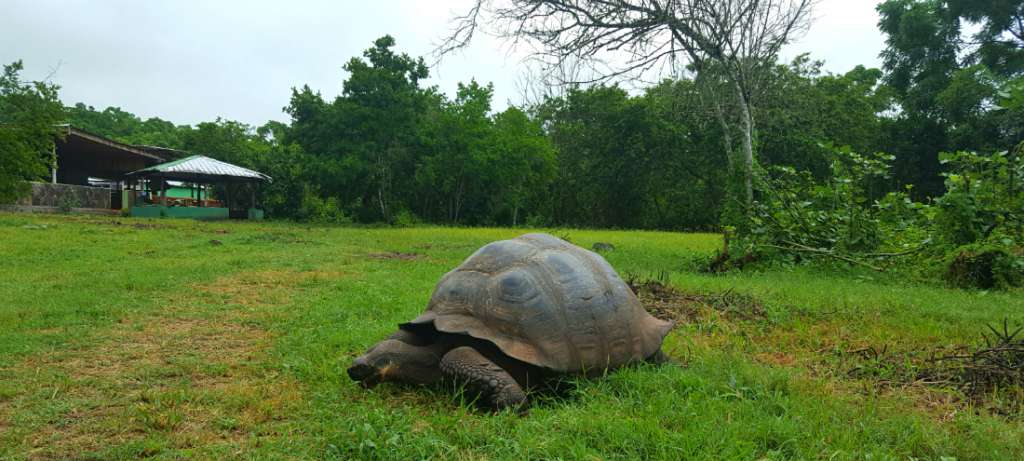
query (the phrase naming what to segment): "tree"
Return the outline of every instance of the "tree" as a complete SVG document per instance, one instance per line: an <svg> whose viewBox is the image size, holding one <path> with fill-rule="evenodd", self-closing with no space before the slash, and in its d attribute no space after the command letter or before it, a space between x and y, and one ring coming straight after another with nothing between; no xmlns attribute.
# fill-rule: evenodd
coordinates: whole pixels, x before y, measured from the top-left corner
<svg viewBox="0 0 1024 461"><path fill-rule="evenodd" d="M553 69L566 60L588 59L602 80L641 75L674 63L677 58L684 58L699 72L713 72L726 83L738 109L741 139L741 163L745 203L752 201L752 176L754 160L754 106L767 69L773 66L781 47L809 24L813 0L625 0L591 1L535 0L476 0L468 13L457 19L455 29L438 51L441 55L469 44L481 24L494 23L493 32L507 38L529 40L539 45L538 59L547 59Z"/></svg>
<svg viewBox="0 0 1024 461"><path fill-rule="evenodd" d="M557 161L554 147L546 136L538 121L530 119L526 113L516 107L511 107L494 117L493 135L490 142L493 149L495 180L491 185L492 216L506 215L512 226L519 226L524 209L538 213L543 209L542 204L548 200L548 193L557 173Z"/></svg>
<svg viewBox="0 0 1024 461"><path fill-rule="evenodd" d="M423 127L422 138L424 150L423 155L417 162L415 177L422 196L420 211L421 216L434 216L446 222L457 223L464 219L468 208L471 214L482 215L493 174L489 160L492 125L489 115L493 90L492 85L482 86L472 80L469 85L459 84L455 101L441 100L431 118ZM443 213L435 213L435 208L442 209Z"/></svg>
<svg viewBox="0 0 1024 461"><path fill-rule="evenodd" d="M879 69L869 69L859 66L842 75L822 74L821 63L802 55L794 59L789 65L777 65L764 91L766 97L757 114L761 122L759 132L759 159L764 166L791 166L797 169L811 172L816 179L824 179L830 174L832 153L828 145L849 146L856 152L876 152L886 150L884 135L883 118L878 116L893 105L890 88L880 84L882 73Z"/></svg>
<svg viewBox="0 0 1024 461"><path fill-rule="evenodd" d="M374 190L372 199L379 206L380 216L386 222L392 221L396 195L396 182L404 181L402 174L412 169L411 150L415 148L417 128L425 108L425 92L420 89L418 82L429 75L422 58L416 59L406 54L397 54L392 51L396 41L388 35L375 41L373 47L364 52L364 59L353 58L343 68L351 74L345 83L339 112L354 138L353 148L370 163Z"/></svg>
<svg viewBox="0 0 1024 461"><path fill-rule="evenodd" d="M134 114L117 107L109 107L101 111L82 103L78 103L73 106L67 107L68 120L72 126L96 134L114 139L127 144L155 146L176 149L183 149L182 135L191 129L187 126L178 126L168 121L155 117L144 120Z"/></svg>
<svg viewBox="0 0 1024 461"><path fill-rule="evenodd" d="M724 200L726 172L725 156L707 155L709 151L720 150L720 127L714 117L698 110L699 90L691 80L666 81L647 90L644 95L632 97L620 87L600 85L585 89L572 89L563 97L549 100L537 110L557 153L558 176L553 183L548 214L551 224L590 227L681 229L712 229L718 224Z"/></svg>
<svg viewBox="0 0 1024 461"><path fill-rule="evenodd" d="M422 59L394 52L395 40L388 35L375 41L372 47L342 66L350 75L343 85L342 94L329 104L307 86L299 90L294 89L290 104L285 109L292 117L292 127L288 139L301 145L305 151L321 157L323 164L320 178L324 193L332 195L345 204L359 202L357 213L366 220L393 221L396 210L405 207L403 192L411 190L420 125L432 98L431 91L418 86L429 74Z"/></svg>
<svg viewBox="0 0 1024 461"><path fill-rule="evenodd" d="M888 128L892 134L896 176L913 185L918 198L939 196L945 190L938 153L963 150L990 151L1007 150L1019 143L1022 123L995 108L1000 91L1024 74L1024 0L1006 0L986 2L966 0L888 0L878 6L881 19L878 26L887 36L886 47L882 55L887 73L884 81L894 90L901 109Z"/></svg>
<svg viewBox="0 0 1024 461"><path fill-rule="evenodd" d="M59 130L57 125L63 121L65 114L58 97L58 86L45 82L24 82L18 77L23 68L21 60L4 66L0 81L0 203L12 203L29 191L28 181L41 179L56 160L53 153Z"/></svg>

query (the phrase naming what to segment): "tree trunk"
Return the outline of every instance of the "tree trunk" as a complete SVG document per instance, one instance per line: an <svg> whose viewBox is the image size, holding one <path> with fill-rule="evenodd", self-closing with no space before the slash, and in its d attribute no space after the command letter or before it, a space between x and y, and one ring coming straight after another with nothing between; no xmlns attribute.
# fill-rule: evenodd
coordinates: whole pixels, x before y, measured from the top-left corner
<svg viewBox="0 0 1024 461"><path fill-rule="evenodd" d="M753 176L753 139L754 123L750 109L749 104L740 87L736 85L737 97L741 113L742 149L742 161L744 188L744 204L748 212L753 200L753 190L752 186Z"/></svg>

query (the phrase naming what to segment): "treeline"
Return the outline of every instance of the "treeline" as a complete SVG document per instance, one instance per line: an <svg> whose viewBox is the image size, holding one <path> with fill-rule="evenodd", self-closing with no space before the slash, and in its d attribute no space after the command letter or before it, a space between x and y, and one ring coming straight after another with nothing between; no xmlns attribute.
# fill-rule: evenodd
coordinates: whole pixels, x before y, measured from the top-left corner
<svg viewBox="0 0 1024 461"><path fill-rule="evenodd" d="M429 72L420 60L394 51L394 41L387 36L344 67L350 73L341 95L330 101L309 87L296 88L285 111L293 117L288 125L273 121L259 127L219 119L189 127L154 118L145 120L115 107L100 111L82 104L67 108L72 125L132 144L154 145L207 155L264 171L276 180L261 191L261 202L274 217L310 220L407 223L416 221L468 225L548 225L664 229L716 229L725 203L728 171L721 125L702 101L702 91L693 80L664 81L635 96L615 85L570 89L535 106L492 112L492 88L472 82L460 86L454 100L420 83ZM803 58L775 68L772 104L765 106L758 132L762 163L795 165L826 176L828 167L826 142L849 144L868 151L885 146L885 119L878 116L892 102L881 82L881 71L859 67L843 75L822 74L819 63Z"/></svg>
<svg viewBox="0 0 1024 461"><path fill-rule="evenodd" d="M295 89L285 109L292 119L287 123L270 122L258 128L223 119L185 127L155 118L144 120L114 107L99 111L81 104L68 108L68 118L76 126L131 143L157 145L212 156L267 172L276 182L261 191L261 201L273 217L307 220L482 225L551 225L684 230L718 228L736 200L729 190L734 133L722 121L721 103L695 78L667 80L635 94L614 86L576 87L531 106L493 112L491 86L472 82L461 85L453 99L422 83L430 71L421 60L396 51L394 40L386 36L344 66L348 74L339 96L330 100L306 85ZM856 153L886 152L894 157L890 174L873 179L869 199L909 188L909 198L925 202L946 192L940 153L962 151L989 153L1010 150L1022 139L1022 33L1013 19L1022 15L1019 0L1002 9L975 3L950 0L890 0L880 4L880 28L887 36L883 70L859 67L840 75L822 73L821 64L804 57L773 67L763 79L754 115L756 159L760 170L786 165L824 182L834 175L835 147L847 146ZM977 24L969 38L964 23Z"/></svg>

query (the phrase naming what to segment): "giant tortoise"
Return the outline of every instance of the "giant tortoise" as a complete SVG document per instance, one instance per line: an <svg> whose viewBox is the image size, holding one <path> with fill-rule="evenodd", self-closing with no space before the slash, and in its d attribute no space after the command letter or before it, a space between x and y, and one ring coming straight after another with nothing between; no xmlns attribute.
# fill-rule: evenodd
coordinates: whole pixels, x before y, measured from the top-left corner
<svg viewBox="0 0 1024 461"><path fill-rule="evenodd" d="M665 361L660 345L673 324L652 317L644 310L634 293L601 256L547 234L534 233L485 245L438 282L425 312L410 322L400 324L398 331L357 358L348 370L349 377L368 387L386 380L427 385L447 379L462 383L480 397L479 403L498 409L526 407L526 391L556 376L567 374L594 375L632 363Z"/></svg>

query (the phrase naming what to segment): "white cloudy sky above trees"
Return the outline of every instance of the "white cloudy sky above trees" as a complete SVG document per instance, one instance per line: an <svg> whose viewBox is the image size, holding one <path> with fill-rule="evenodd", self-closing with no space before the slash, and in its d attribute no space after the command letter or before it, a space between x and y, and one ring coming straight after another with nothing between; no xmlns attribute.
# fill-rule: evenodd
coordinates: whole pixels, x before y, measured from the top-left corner
<svg viewBox="0 0 1024 461"><path fill-rule="evenodd" d="M62 86L61 96L66 104L81 102L100 108L116 106L144 117L156 116L179 123L195 123L220 117L260 125L269 119L286 120L281 108L287 104L291 87L307 84L329 97L339 93L344 75L341 64L370 46L373 40L388 33L396 38L399 50L414 55L428 55L444 35L454 14L465 10L471 0L269 1L0 0L0 62L25 61L25 79L49 79ZM828 72L842 73L859 64L878 66L884 38L876 28L875 0L822 0L815 12L815 20L808 34L784 50L784 60L805 52L826 62ZM441 62L427 83L452 94L458 82L472 80L495 83L495 108L521 103L522 53L495 39L481 36L470 48Z"/></svg>

